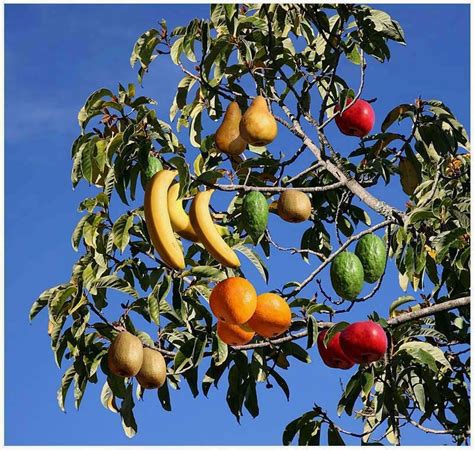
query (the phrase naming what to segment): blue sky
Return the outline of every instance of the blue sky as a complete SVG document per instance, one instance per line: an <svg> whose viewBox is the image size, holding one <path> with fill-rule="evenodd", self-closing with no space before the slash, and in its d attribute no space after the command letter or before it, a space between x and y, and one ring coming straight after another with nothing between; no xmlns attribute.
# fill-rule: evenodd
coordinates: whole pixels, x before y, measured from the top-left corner
<svg viewBox="0 0 474 450"><path fill-rule="evenodd" d="M202 396L194 399L186 386L172 394L173 413L163 412L153 392L148 392L135 410L140 433L131 441L122 434L119 418L102 407L98 398L102 384L89 386L79 412L75 411L71 401L67 402L67 415L57 408L56 393L62 372L55 367L46 330L48 317L44 313L30 325L27 316L30 304L42 290L69 279L71 266L79 256L71 249L70 235L80 216L76 209L81 198L93 195L94 189L82 184L73 192L70 183L70 145L78 133L77 112L90 92L102 86L116 89L117 83L136 82L136 71L130 68L129 56L136 38L164 17L170 28L187 23L191 18L208 16L208 5L5 5L5 162L6 166L5 215L6 234L5 357L5 443L9 445L109 445L280 444L283 427L317 402L335 418L335 407L340 393L339 380L346 381L352 372L334 371L323 366L315 349L311 350L312 364L306 365L296 362L284 374L291 388L291 400L288 404L281 391L259 386L260 416L253 420L247 413L239 426L228 410L225 400L225 382L219 390L211 389L208 400ZM406 35L408 46L391 45L392 60L384 65L370 60L363 97L378 99L374 106L377 115L376 130L392 106L412 101L418 96L440 99L448 105L463 124L469 126L469 5L377 5L401 23ZM181 73L170 61L159 58L145 78L143 93L158 100L158 114L165 119ZM390 261L384 284L375 298L352 311L344 320L363 320L372 310L386 316L390 304L401 292L394 267ZM275 253L269 264L271 275L268 289L277 288L290 279L303 279L317 262L307 265L288 255ZM297 245L307 225L289 225L272 216L269 228L282 245ZM381 185L372 192L402 209L406 200L396 182L388 188ZM450 444L449 438L428 436L406 429L402 439L403 444ZM340 135L332 123L327 134L338 149L353 150L358 141ZM297 144L284 132L269 149L290 154ZM244 263L245 273L260 292L265 288L254 269ZM346 80L355 84L359 78L356 66L348 65ZM360 424L352 419L342 418L339 424L356 432ZM294 171L311 163L308 155ZM218 201L227 202L232 198L228 194ZM327 287L327 272L320 277Z"/></svg>

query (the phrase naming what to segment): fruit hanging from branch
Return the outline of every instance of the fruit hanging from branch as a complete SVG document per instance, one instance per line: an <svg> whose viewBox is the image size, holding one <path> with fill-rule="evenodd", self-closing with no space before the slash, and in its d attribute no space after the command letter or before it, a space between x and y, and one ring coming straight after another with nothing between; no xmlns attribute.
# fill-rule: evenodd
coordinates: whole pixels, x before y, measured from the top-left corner
<svg viewBox="0 0 474 450"><path fill-rule="evenodd" d="M307 194L297 190L292 190L283 191L278 200L277 207L278 215L284 220L291 223L298 223L303 222L309 219L312 211L311 202Z"/></svg>
<svg viewBox="0 0 474 450"><path fill-rule="evenodd" d="M199 238L194 228L191 223L190 219L183 207L183 200L178 198L179 194L179 183L175 183L168 189L168 209L172 228L177 234L186 239L194 242L198 242Z"/></svg>
<svg viewBox="0 0 474 450"><path fill-rule="evenodd" d="M242 137L239 128L242 116L240 108L237 102L234 101L229 105L222 122L215 134L215 142L218 150L229 155L239 155L244 152L247 146L247 142Z"/></svg>
<svg viewBox="0 0 474 450"><path fill-rule="evenodd" d="M340 338L341 332L336 332L325 346L324 339L328 331L329 330L322 330L318 335L317 343L320 356L324 363L329 367L347 370L353 367L355 363L352 359L345 354L340 345Z"/></svg>
<svg viewBox="0 0 474 450"><path fill-rule="evenodd" d="M269 144L276 138L278 131L277 122L269 110L266 99L262 96L257 96L249 107L244 113L240 122L240 132L243 139L253 146L264 146Z"/></svg>
<svg viewBox="0 0 474 450"><path fill-rule="evenodd" d="M254 313L248 321L248 325L258 334L263 337L270 338L275 337L287 331L291 324L291 311L288 305L284 299L278 295L273 293L265 293L259 295L257 298L256 308Z"/></svg>
<svg viewBox="0 0 474 450"><path fill-rule="evenodd" d="M190 217L191 223L199 238L199 240L210 254L220 263L227 267L236 268L240 266L240 262L238 257L229 245L225 241L216 227L211 216L209 208L210 204L210 200L214 190L210 189L211 190L201 191L196 194L192 202L190 212Z"/></svg>
<svg viewBox="0 0 474 450"><path fill-rule="evenodd" d="M242 204L242 221L244 229L246 230L253 241L256 244L265 231L267 227L269 211L269 207L266 199L262 192L254 191L245 195Z"/></svg>
<svg viewBox="0 0 474 450"><path fill-rule="evenodd" d="M185 266L183 251L175 236L171 223L168 207L168 190L178 172L169 170L163 170L156 173L147 185L144 198L144 209L146 226L152 242L156 250L165 263L176 270L182 270Z"/></svg>
<svg viewBox="0 0 474 450"><path fill-rule="evenodd" d="M384 355L387 350L388 342L385 331L378 323L371 321L360 321L352 324L348 326L341 332L340 339L341 348L348 357L359 364L366 364L380 360Z"/></svg>
<svg viewBox="0 0 474 450"><path fill-rule="evenodd" d="M361 262L355 254L348 251L345 251L338 254L334 259L331 265L330 272L330 276L333 288L335 291L341 298L351 300L356 299L362 290L364 281L364 270Z"/></svg>
<svg viewBox="0 0 474 450"><path fill-rule="evenodd" d="M253 315L257 306L257 294L252 284L244 278L238 277L230 277L218 283L213 289L210 295L209 300L210 308L217 319L228 324L241 325L245 324Z"/></svg>
<svg viewBox="0 0 474 450"><path fill-rule="evenodd" d="M240 345L244 345L248 343L252 340L256 333L246 324L239 325L231 324L222 321L218 321L216 330L217 334L221 340L225 343L229 345L235 346Z"/></svg>
<svg viewBox="0 0 474 450"><path fill-rule="evenodd" d="M355 249L355 255L358 257L362 264L364 272L364 280L368 283L374 283L379 280L385 271L386 263L386 246L380 237L374 234L366 234L358 242Z"/></svg>
<svg viewBox="0 0 474 450"><path fill-rule="evenodd" d="M156 389L162 387L166 380L166 363L163 356L159 351L145 347L143 350L143 361L140 369L136 376L138 383L145 389Z"/></svg>
<svg viewBox="0 0 474 450"><path fill-rule="evenodd" d="M358 98L355 102L341 113L335 116L335 121L337 126L342 133L349 136L364 137L368 135L374 126L375 120L375 114L371 104L366 101ZM346 103L346 107L352 103L353 99L347 98ZM335 113L341 110L340 106L336 104Z"/></svg>
<svg viewBox="0 0 474 450"><path fill-rule="evenodd" d="M107 356L109 370L116 375L123 377L133 377L139 372L143 362L144 353L142 343L138 337L127 331L123 331L116 336L109 348Z"/></svg>

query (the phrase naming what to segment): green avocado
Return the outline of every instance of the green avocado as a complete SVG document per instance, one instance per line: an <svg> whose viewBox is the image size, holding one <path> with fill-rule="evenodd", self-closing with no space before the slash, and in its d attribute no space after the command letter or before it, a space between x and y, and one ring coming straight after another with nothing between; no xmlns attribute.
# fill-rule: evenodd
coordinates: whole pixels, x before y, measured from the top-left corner
<svg viewBox="0 0 474 450"><path fill-rule="evenodd" d="M146 185L157 172L162 170L163 168L162 164L160 160L154 156L148 153L147 160L142 162L143 169L141 175L142 186L146 188Z"/></svg>
<svg viewBox="0 0 474 450"><path fill-rule="evenodd" d="M244 197L242 205L242 214L243 226L256 245L266 228L268 221L269 207L265 196L260 192L256 191L252 191Z"/></svg>
<svg viewBox="0 0 474 450"><path fill-rule="evenodd" d="M333 288L338 295L345 299L352 300L356 298L361 291L364 283L364 270L361 262L355 254L347 251L344 251L336 256L331 265L330 272L330 276Z"/></svg>
<svg viewBox="0 0 474 450"><path fill-rule="evenodd" d="M362 264L364 271L364 278L366 282L373 283L380 279L385 269L386 263L386 251L384 242L381 238L374 234L366 234L358 242L355 251L355 253L359 258Z"/></svg>

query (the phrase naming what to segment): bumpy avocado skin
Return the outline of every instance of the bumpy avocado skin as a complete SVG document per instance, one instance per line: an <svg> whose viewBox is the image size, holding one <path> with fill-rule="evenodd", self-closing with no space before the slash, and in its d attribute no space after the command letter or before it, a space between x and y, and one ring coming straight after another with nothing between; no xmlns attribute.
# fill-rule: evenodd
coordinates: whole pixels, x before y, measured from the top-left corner
<svg viewBox="0 0 474 450"><path fill-rule="evenodd" d="M362 290L364 282L364 270L362 264L357 256L353 253L345 251L337 255L331 265L330 272L330 276L333 288L338 295L343 298L348 300L352 300L356 298Z"/></svg>
<svg viewBox="0 0 474 450"><path fill-rule="evenodd" d="M252 191L245 196L242 205L242 217L244 229L246 230L254 242L256 244L261 236L264 232L267 226L268 221L269 207L265 196L260 192L256 191Z"/></svg>
<svg viewBox="0 0 474 450"><path fill-rule="evenodd" d="M355 253L359 258L362 264L364 271L364 280L369 283L374 283L379 280L385 270L386 262L386 252L385 245L381 238L374 234L369 234L362 237L358 242L355 251Z"/></svg>

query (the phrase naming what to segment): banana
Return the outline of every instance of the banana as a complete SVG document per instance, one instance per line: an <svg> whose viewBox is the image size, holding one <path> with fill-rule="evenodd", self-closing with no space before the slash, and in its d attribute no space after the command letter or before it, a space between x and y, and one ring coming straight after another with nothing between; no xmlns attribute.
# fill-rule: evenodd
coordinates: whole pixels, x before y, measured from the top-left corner
<svg viewBox="0 0 474 450"><path fill-rule="evenodd" d="M171 225L174 231L184 238L194 242L198 242L199 238L191 223L188 215L183 208L182 199L178 199L179 187L180 187L179 183L175 183L168 189L168 208Z"/></svg>
<svg viewBox="0 0 474 450"><path fill-rule="evenodd" d="M154 247L164 262L174 269L179 270L184 269L185 263L182 250L176 238L172 227L168 210L168 190L178 171L163 170L156 173L149 182L146 187L144 201L144 210L147 229Z"/></svg>
<svg viewBox="0 0 474 450"><path fill-rule="evenodd" d="M190 214L190 220L201 242L210 254L219 262L227 267L236 268L240 266L240 261L235 253L222 238L212 219L209 209L210 199L214 190L200 191L195 196L191 205Z"/></svg>

